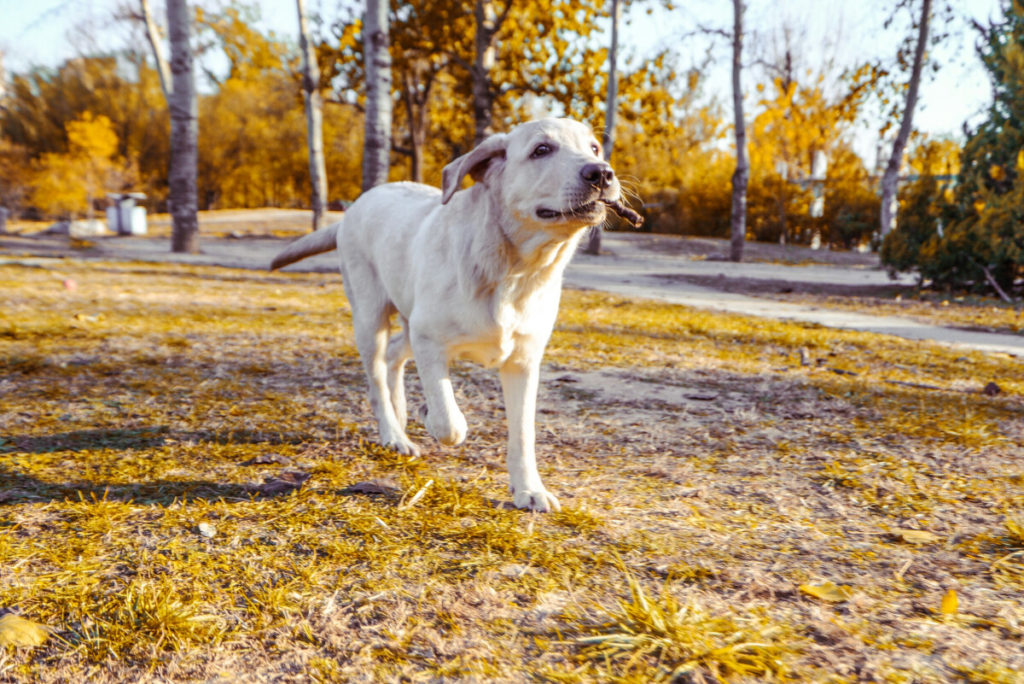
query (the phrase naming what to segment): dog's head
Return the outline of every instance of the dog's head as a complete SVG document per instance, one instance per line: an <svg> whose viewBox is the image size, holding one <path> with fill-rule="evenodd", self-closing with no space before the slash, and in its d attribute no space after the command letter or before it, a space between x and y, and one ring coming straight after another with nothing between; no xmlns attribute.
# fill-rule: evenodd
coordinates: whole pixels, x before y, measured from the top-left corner
<svg viewBox="0 0 1024 684"><path fill-rule="evenodd" d="M469 175L501 198L503 206L521 223L547 225L576 229L596 224L604 220L606 213L605 201L619 201L621 194L620 185L610 165L603 160L600 145L589 126L570 119L544 119L519 125L506 134L492 135L471 151L447 165L443 171L442 203L447 203L459 188L465 176Z"/></svg>

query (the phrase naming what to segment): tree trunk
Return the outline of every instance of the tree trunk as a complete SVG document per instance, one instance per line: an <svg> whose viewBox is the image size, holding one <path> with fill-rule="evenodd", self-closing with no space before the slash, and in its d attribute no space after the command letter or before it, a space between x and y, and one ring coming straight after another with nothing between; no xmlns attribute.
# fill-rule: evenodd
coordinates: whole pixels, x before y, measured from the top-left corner
<svg viewBox="0 0 1024 684"><path fill-rule="evenodd" d="M731 225L730 260L737 262L742 260L746 229L747 189L749 178L749 167L743 106L743 93L741 84L743 33L743 16L745 9L742 0L733 0L734 24L732 39L733 47L732 82L734 113L734 130L736 150L736 165L732 180Z"/></svg>
<svg viewBox="0 0 1024 684"><path fill-rule="evenodd" d="M170 68L163 54L162 45L157 25L153 17L149 0L141 0L141 7L148 41L152 50L158 73L162 90L166 99L170 99L171 87L171 79Z"/></svg>
<svg viewBox="0 0 1024 684"><path fill-rule="evenodd" d="M316 230L324 226L326 217L327 187L322 132L322 100L319 89L320 76L315 51L309 39L309 32L304 0L296 0L299 23L299 44L302 57L302 83L307 129L307 142L311 187L312 229Z"/></svg>
<svg viewBox="0 0 1024 684"><path fill-rule="evenodd" d="M426 83L422 93L417 88L417 79L407 71L404 75L403 101L405 105L409 130L409 148L408 152L411 163L410 175L413 182L423 183L423 159L426 142L428 105L430 82Z"/></svg>
<svg viewBox="0 0 1024 684"><path fill-rule="evenodd" d="M618 32L621 19L621 0L611 0L611 42L609 52L609 71L606 98L606 110L604 131L602 137L602 144L605 160L610 162L614 144L614 131L616 123L617 103L617 60ZM602 225L591 226L584 252L593 255L598 255L600 251L602 235Z"/></svg>
<svg viewBox="0 0 1024 684"><path fill-rule="evenodd" d="M883 238L896 227L898 204L898 178L903 155L912 127L913 116L916 104L928 37L931 6L931 0L922 0L921 16L918 26L918 36L907 94L907 98L900 127L881 181L881 194L880 235Z"/></svg>
<svg viewBox="0 0 1024 684"><path fill-rule="evenodd" d="M490 0L476 0L474 11L476 28L475 41L475 55L472 73L472 100L474 119L474 144L480 144L492 131L494 96L490 79L490 70L494 67L495 51L492 43L497 30L493 8Z"/></svg>
<svg viewBox="0 0 1024 684"><path fill-rule="evenodd" d="M391 98L392 88L391 62L389 48L389 3L385 0L367 0L363 29L363 45L367 86L362 188L364 192L373 187L387 182L391 144L392 104Z"/></svg>
<svg viewBox="0 0 1024 684"><path fill-rule="evenodd" d="M169 208L172 218L172 251L195 253L199 249L197 207L197 147L198 127L197 104L194 88L193 56L189 45L191 16L187 0L167 0L168 29L170 41L172 91L168 100L171 121L170 136Z"/></svg>

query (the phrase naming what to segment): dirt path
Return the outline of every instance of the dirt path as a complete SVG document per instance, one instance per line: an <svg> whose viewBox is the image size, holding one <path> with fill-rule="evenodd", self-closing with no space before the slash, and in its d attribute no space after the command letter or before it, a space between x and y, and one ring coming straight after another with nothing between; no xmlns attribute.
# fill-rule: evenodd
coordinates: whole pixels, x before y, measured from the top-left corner
<svg viewBox="0 0 1024 684"><path fill-rule="evenodd" d="M627 237L606 240L608 253L597 257L579 254L568 269L566 286L607 291L622 295L653 299L695 307L761 317L794 320L835 328L858 330L893 335L907 339L937 342L981 351L1010 354L1024 359L1024 336L966 330L925 324L908 318L877 315L789 303L724 291L738 280L747 281L745 288L769 293L802 290L823 292L860 290L864 293L913 285L913 277L905 276L893 281L881 268L862 265L788 265L776 263L737 263L722 261L695 260L670 256L644 249ZM720 283L720 288L694 283Z"/></svg>
<svg viewBox="0 0 1024 684"><path fill-rule="evenodd" d="M577 255L566 273L567 287L599 290L630 297L648 298L702 308L763 317L796 320L828 327L868 331L998 353L1024 358L1024 336L973 331L930 325L902 317L882 316L777 301L726 290L772 293L798 291L830 293L855 291L864 294L912 287L913 279L907 276L894 280L878 267L875 255L851 253L829 254L830 264L808 263L808 258L823 256L802 248L781 248L776 245L750 245L746 256L751 260L739 264L721 260L717 252L720 241L694 239L682 240L674 236L612 233L606 235L602 256ZM0 236L0 262L25 261L25 257L70 257L188 263L250 269L263 269L286 242L281 239L260 237L204 238L201 255L170 254L166 238L123 237L98 239L86 248L73 249L65 236L4 236ZM325 253L288 268L293 271L334 273L336 256Z"/></svg>

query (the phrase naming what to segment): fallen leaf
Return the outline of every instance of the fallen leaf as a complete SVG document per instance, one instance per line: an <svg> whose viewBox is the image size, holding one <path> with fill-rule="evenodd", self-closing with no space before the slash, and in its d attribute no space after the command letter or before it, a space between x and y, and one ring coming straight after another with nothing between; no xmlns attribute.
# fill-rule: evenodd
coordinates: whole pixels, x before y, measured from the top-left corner
<svg viewBox="0 0 1024 684"><path fill-rule="evenodd" d="M49 634L49 629L45 626L11 613L0 617L0 646L29 647L39 646L45 642Z"/></svg>
<svg viewBox="0 0 1024 684"><path fill-rule="evenodd" d="M819 584L806 584L800 585L799 590L804 593L816 598L833 603L838 603L848 601L852 596L852 587L845 585L837 585L830 581Z"/></svg>
<svg viewBox="0 0 1024 684"><path fill-rule="evenodd" d="M241 466L246 466L270 464L288 465L292 464L291 460L277 453L273 453L269 454L262 454L239 464Z"/></svg>
<svg viewBox="0 0 1024 684"><path fill-rule="evenodd" d="M294 490L300 488L304 482L310 478L311 474L303 471L291 470L281 471L279 475L265 478L264 483L253 488L256 493L266 496L274 496L284 494Z"/></svg>
<svg viewBox="0 0 1024 684"><path fill-rule="evenodd" d="M930 532L922 530L904 529L897 528L891 531L894 536L905 542L913 544L926 544L935 543L941 540L940 537Z"/></svg>
<svg viewBox="0 0 1024 684"><path fill-rule="evenodd" d="M204 521L204 522L199 523L197 527L199 532L202 536L207 538L211 538L215 536L217 532L216 527L212 524Z"/></svg>
<svg viewBox="0 0 1024 684"><path fill-rule="evenodd" d="M385 479L375 479L367 481L359 482L349 486L342 490L342 494L398 494L401 490L396 484L389 480Z"/></svg>
<svg viewBox="0 0 1024 684"><path fill-rule="evenodd" d="M953 615L957 613L959 604L958 596L955 590L951 588L947 591L942 600L940 605L941 613L945 615Z"/></svg>

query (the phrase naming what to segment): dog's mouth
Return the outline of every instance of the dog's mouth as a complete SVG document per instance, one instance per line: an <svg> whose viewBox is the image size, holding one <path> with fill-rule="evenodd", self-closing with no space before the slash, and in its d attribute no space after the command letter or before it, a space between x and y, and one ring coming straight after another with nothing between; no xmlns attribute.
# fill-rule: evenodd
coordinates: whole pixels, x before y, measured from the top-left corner
<svg viewBox="0 0 1024 684"><path fill-rule="evenodd" d="M537 217L546 220L576 220L593 218L603 213L604 206L602 202L596 201L592 201L571 208L566 210L555 210L543 207L537 208L536 213Z"/></svg>

